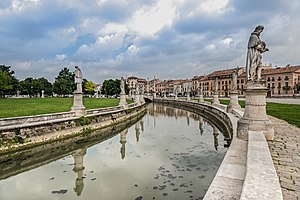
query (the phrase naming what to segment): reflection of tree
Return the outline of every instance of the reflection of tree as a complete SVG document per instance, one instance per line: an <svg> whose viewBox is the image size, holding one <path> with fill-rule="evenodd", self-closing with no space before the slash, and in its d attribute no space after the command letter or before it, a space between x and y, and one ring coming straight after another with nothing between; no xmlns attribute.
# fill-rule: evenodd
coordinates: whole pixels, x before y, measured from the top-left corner
<svg viewBox="0 0 300 200"><path fill-rule="evenodd" d="M125 157L125 150L126 146L125 148L126 140L126 136L128 132L128 129L123 130L120 134L120 141L121 145L122 145L120 150L121 154L121 158L124 159Z"/></svg>
<svg viewBox="0 0 300 200"><path fill-rule="evenodd" d="M214 146L217 151L218 151L218 146L219 142L218 144L218 138L219 132L216 126L212 125L213 129L214 142Z"/></svg>
<svg viewBox="0 0 300 200"><path fill-rule="evenodd" d="M76 179L74 191L76 192L77 196L80 196L82 192L84 187L83 176L83 172L84 168L83 163L83 158L86 153L86 148L84 148L76 150L74 154L72 155L74 159L74 166L73 171L78 174Z"/></svg>

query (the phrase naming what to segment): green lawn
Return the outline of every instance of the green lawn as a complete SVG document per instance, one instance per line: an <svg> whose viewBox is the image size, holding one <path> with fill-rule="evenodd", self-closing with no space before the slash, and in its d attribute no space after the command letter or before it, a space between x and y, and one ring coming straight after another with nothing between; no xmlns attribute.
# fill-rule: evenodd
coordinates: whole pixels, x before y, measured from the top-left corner
<svg viewBox="0 0 300 200"><path fill-rule="evenodd" d="M25 116L43 114L61 112L70 111L73 102L73 98L21 98L19 99L0 99L0 118L14 117L21 116ZM119 99L111 98L107 99L103 98L84 98L83 103L86 109L90 109L108 107L117 106L119 103ZM133 101L129 101L130 104Z"/></svg>
<svg viewBox="0 0 300 200"><path fill-rule="evenodd" d="M300 127L300 105L290 104L283 104L267 102L267 104L266 108L267 114L286 121L291 124L296 125L294 126ZM220 99L220 103L223 104L227 105L229 104L229 100ZM239 101L239 103L243 109L245 106L245 101ZM212 99L205 99L208 101L212 101Z"/></svg>

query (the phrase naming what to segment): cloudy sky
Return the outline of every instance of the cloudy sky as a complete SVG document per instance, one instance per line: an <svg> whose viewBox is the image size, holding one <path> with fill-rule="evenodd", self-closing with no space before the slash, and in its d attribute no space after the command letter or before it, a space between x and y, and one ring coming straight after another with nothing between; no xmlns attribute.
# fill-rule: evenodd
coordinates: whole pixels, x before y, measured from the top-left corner
<svg viewBox="0 0 300 200"><path fill-rule="evenodd" d="M80 66L86 79L101 83L104 79L125 77L133 75L146 78L155 76L164 79L190 78L196 75L207 74L215 70L244 66L248 39L255 26L260 24L264 25L265 29L261 36L271 50L263 55L264 62L279 66L300 64L300 0L167 0L21 0L0 0L0 64L11 65L17 77L21 80L27 77L45 77L52 82L63 67L67 67L73 71L75 65Z"/></svg>

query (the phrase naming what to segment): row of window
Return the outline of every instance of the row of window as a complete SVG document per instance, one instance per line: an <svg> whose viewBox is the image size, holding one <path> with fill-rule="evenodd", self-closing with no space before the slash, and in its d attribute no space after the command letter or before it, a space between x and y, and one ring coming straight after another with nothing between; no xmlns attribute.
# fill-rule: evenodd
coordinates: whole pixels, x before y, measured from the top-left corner
<svg viewBox="0 0 300 200"><path fill-rule="evenodd" d="M269 77L267 77L267 81L272 81L270 80L275 81L275 77L272 77L272 79ZM277 79L279 81L281 81L282 80L280 76L278 76ZM284 80L289 80L289 77L287 76L285 76Z"/></svg>

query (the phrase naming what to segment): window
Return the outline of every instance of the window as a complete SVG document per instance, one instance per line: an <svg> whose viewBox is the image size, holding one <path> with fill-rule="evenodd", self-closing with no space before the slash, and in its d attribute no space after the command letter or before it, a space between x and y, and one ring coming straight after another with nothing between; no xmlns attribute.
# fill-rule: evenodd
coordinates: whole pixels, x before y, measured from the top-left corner
<svg viewBox="0 0 300 200"><path fill-rule="evenodd" d="M278 90L278 94L280 95L280 90Z"/></svg>
<svg viewBox="0 0 300 200"><path fill-rule="evenodd" d="M289 80L289 77L287 76L285 76L285 80Z"/></svg>
<svg viewBox="0 0 300 200"><path fill-rule="evenodd" d="M267 81L270 81L270 77L269 78L268 76Z"/></svg>
<svg viewBox="0 0 300 200"><path fill-rule="evenodd" d="M276 87L275 86L275 83L272 83L272 88Z"/></svg>
<svg viewBox="0 0 300 200"><path fill-rule="evenodd" d="M278 87L280 90L281 86L281 83L279 81L278 83Z"/></svg>
<svg viewBox="0 0 300 200"><path fill-rule="evenodd" d="M276 78L272 77L272 81L275 81L275 79Z"/></svg>
<svg viewBox="0 0 300 200"><path fill-rule="evenodd" d="M242 79L241 81L242 85L244 83L244 79Z"/></svg>
<svg viewBox="0 0 300 200"><path fill-rule="evenodd" d="M280 75L278 78L278 81L282 80L281 79Z"/></svg>
<svg viewBox="0 0 300 200"><path fill-rule="evenodd" d="M268 88L270 88L270 83L268 83Z"/></svg>
<svg viewBox="0 0 300 200"><path fill-rule="evenodd" d="M239 84L239 80L237 80L237 84Z"/></svg>

